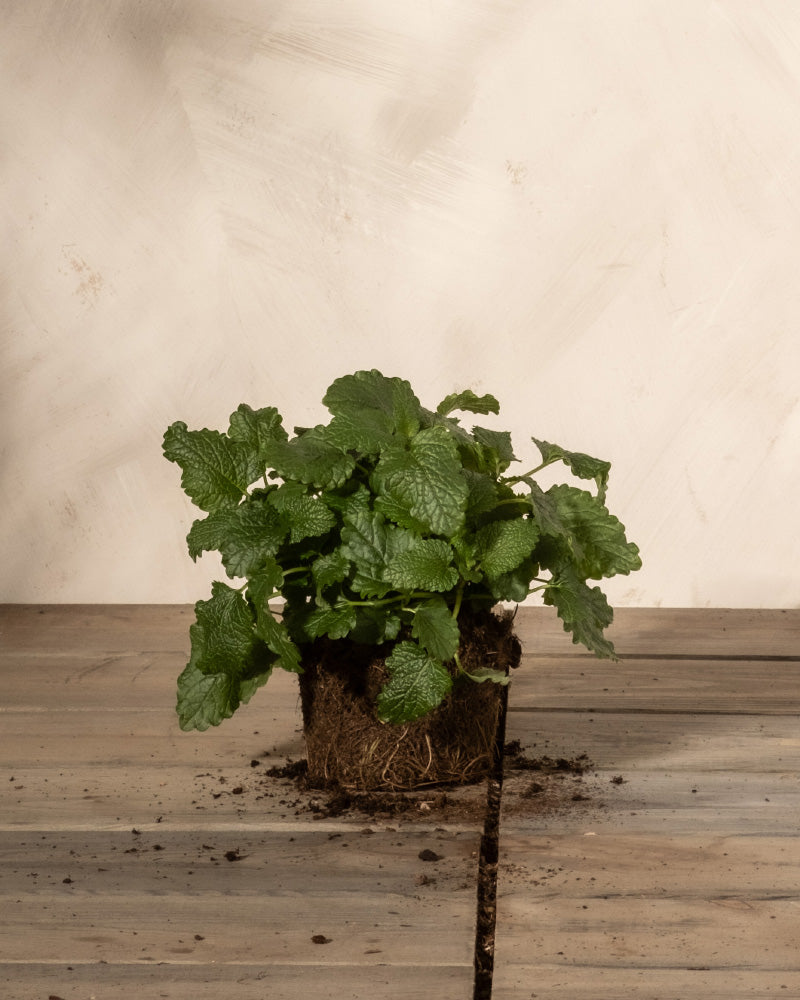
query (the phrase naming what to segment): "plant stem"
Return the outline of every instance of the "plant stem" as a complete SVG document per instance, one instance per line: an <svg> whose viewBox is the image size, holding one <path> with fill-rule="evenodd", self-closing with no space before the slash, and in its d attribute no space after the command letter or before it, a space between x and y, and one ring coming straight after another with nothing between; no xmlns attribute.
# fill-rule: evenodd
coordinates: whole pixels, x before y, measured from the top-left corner
<svg viewBox="0 0 800 1000"><path fill-rule="evenodd" d="M556 461L556 458L548 462L543 462L533 469L523 475L512 477L502 477L500 481L507 485L515 484L531 477L549 465Z"/></svg>
<svg viewBox="0 0 800 1000"><path fill-rule="evenodd" d="M454 620L458 620L458 616L461 607L466 581L462 579L459 582L454 605L452 612L452 617Z"/></svg>

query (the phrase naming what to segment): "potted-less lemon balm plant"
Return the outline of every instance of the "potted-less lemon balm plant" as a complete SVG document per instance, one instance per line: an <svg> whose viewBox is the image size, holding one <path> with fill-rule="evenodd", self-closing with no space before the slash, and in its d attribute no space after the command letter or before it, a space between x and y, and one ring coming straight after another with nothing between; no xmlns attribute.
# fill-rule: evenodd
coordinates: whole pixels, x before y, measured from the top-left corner
<svg viewBox="0 0 800 1000"><path fill-rule="evenodd" d="M191 558L216 549L231 583L215 581L209 599L196 602L189 661L178 680L178 715L181 728L203 730L228 718L280 668L298 674L311 783L364 789L413 787L481 778L491 767L503 686L521 658L510 612L496 609L537 592L555 609L573 640L601 657L616 657L604 632L614 614L601 590L588 582L639 569L639 548L627 541L623 524L604 506L610 463L533 438L541 457L520 475L509 471L516 458L509 433L474 425L468 430L456 413L497 414L497 399L468 390L450 395L432 411L423 406L407 381L370 370L338 378L323 396L330 422L288 433L276 408L239 405L225 433L173 423L164 435L164 455L182 469L181 487L205 516L193 522L187 538ZM565 483L541 488L536 473L558 461L593 489Z"/></svg>

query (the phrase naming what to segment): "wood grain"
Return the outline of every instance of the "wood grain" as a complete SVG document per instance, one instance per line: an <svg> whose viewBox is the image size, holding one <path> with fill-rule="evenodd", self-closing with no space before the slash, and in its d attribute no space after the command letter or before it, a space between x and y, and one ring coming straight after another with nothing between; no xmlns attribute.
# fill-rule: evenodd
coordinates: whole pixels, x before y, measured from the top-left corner
<svg viewBox="0 0 800 1000"><path fill-rule="evenodd" d="M797 657L798 613L636 611L619 615L620 645L637 653L620 664L594 662L587 657L530 655L532 622L525 616L526 661L512 683L506 737L519 741L529 757L572 758L583 753L592 764L584 775L512 771L504 787L494 997L509 1000L563 994L583 1000L641 996L731 997L762 995L800 996L796 924L800 895L800 668Z"/></svg>
<svg viewBox="0 0 800 1000"><path fill-rule="evenodd" d="M95 995L114 998L165 992L175 997L282 997L397 996L470 997L479 823L439 826L382 821L368 824L344 817L316 820L297 809L290 793L268 796L258 775L263 768L304 754L295 677L278 673L233 720L204 734L181 733L174 716L174 682L185 661L191 607L8 607L0 609L5 698L0 711L0 984L4 997ZM796 691L798 613L652 610L619 614L617 643L636 652L618 665L573 650L548 609L522 609L517 617L525 661L512 682L507 734L530 760L584 757L585 774L509 769L504 783L494 996L503 1000L561 994L582 1000L649 995L732 998L756 995L800 996L795 929L800 897L800 705ZM425 846L442 855L435 872L418 858ZM314 933L331 939L315 946Z"/></svg>

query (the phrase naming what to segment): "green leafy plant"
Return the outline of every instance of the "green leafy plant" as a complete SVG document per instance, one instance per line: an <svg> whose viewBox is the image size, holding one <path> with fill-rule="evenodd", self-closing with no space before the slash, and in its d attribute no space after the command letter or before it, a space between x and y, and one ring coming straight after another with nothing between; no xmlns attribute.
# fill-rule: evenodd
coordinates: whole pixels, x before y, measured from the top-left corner
<svg viewBox="0 0 800 1000"><path fill-rule="evenodd" d="M485 668L466 674L459 660L459 616L503 602L520 602L536 591L554 608L573 639L601 657L616 657L604 631L614 615L601 589L586 583L640 568L638 548L626 540L624 526L604 506L610 463L533 438L542 458L529 472L509 474L515 458L510 433L474 426L468 431L453 413L497 414L497 399L467 390L446 397L433 412L423 407L408 382L371 369L336 379L322 399L332 416L328 423L287 433L277 409L241 406L232 414L227 434L174 422L164 436L164 455L182 469L181 486L206 516L194 522L186 540L193 560L209 549L219 551L226 573L237 585L214 582L210 599L196 603L189 661L178 682L178 711L181 728L202 730L227 718L265 683L275 667L300 673L303 647L322 636L365 644L391 644L385 663L390 676L377 701L382 721L401 723L421 717L438 706L456 682L507 682L507 675ZM594 491L563 483L542 490L535 474L556 462L564 463L577 479L593 483ZM281 615L274 614L268 602L279 597L284 601Z"/></svg>

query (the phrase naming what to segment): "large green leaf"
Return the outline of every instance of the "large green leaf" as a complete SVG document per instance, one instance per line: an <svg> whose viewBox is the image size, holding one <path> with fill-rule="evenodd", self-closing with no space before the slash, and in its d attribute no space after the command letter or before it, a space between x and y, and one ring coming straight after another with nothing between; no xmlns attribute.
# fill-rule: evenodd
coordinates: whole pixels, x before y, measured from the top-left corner
<svg viewBox="0 0 800 1000"><path fill-rule="evenodd" d="M178 679L177 713L180 728L185 731L192 730L204 731L211 726L219 725L223 720L231 717L240 704L247 703L258 688L267 682L271 673L271 667L267 667L263 672L253 677L238 679L226 674L205 674L197 669L191 659Z"/></svg>
<svg viewBox="0 0 800 1000"><path fill-rule="evenodd" d="M549 442L532 438L542 455L543 464L547 465L560 460L568 466L575 476L584 479L593 479L597 484L599 497L602 501L605 496L611 466L609 462L594 458L584 453L568 451L560 446Z"/></svg>
<svg viewBox="0 0 800 1000"><path fill-rule="evenodd" d="M642 566L638 547L626 539L624 527L618 519L608 511L599 499L588 492L568 485L561 484L551 487L546 494L554 502L561 522L567 532L566 543L570 560L574 563L578 575L585 579L599 579L619 574L626 575Z"/></svg>
<svg viewBox="0 0 800 1000"><path fill-rule="evenodd" d="M163 453L167 459L178 464L182 470L181 486L195 505L209 513L237 505L247 493L247 489L251 482L251 467L246 448L217 431L207 429L189 431L185 422L179 421L172 424L164 434Z"/></svg>
<svg viewBox="0 0 800 1000"><path fill-rule="evenodd" d="M282 424L282 418L276 408L268 407L255 410L246 404L241 404L235 412L231 414L228 435L230 439L242 445L247 456L248 464L248 476L250 484L264 476L268 462L269 447L273 441L287 441L288 435Z"/></svg>
<svg viewBox="0 0 800 1000"><path fill-rule="evenodd" d="M613 619L613 612L605 596L599 587L589 587L578 575L573 567L565 565L554 577L552 582L544 592L544 603L555 607L564 625L564 630L572 633L574 643L580 643L601 658L617 659L613 645L603 634L603 630L610 625Z"/></svg>
<svg viewBox="0 0 800 1000"><path fill-rule="evenodd" d="M346 515L341 533L342 539L341 551L354 565L353 587L364 598L382 597L389 591L390 586L385 577L385 572L389 541L388 527L381 513L358 509Z"/></svg>
<svg viewBox="0 0 800 1000"><path fill-rule="evenodd" d="M346 452L353 450L363 455L375 456L391 442L395 427L391 416L377 410L365 410L358 412L344 412L333 417L328 425L326 436L329 441Z"/></svg>
<svg viewBox="0 0 800 1000"><path fill-rule="evenodd" d="M458 575L452 563L454 554L453 549L443 539L425 539L401 529L397 529L389 535L390 540L399 538L401 531L405 542L400 546L390 544L384 575L394 589L401 591L422 590L426 591L443 592L450 590L458 584Z"/></svg>
<svg viewBox="0 0 800 1000"><path fill-rule="evenodd" d="M476 551L482 568L487 577L495 578L516 568L531 554L539 537L538 527L533 519L520 517L512 520L495 521L485 525L476 532Z"/></svg>
<svg viewBox="0 0 800 1000"><path fill-rule="evenodd" d="M409 722L426 714L436 708L452 688L452 678L442 662L432 657L415 642L403 641L396 645L393 654L385 661L391 677L378 696L378 716L383 721L398 724Z"/></svg>
<svg viewBox="0 0 800 1000"><path fill-rule="evenodd" d="M221 552L223 564L230 577L247 577L262 564L267 557L274 556L287 534L287 527L279 513L262 499L253 497L237 507L224 509L208 515L205 519L195 521L187 537L189 552L194 560L204 551L217 550Z"/></svg>
<svg viewBox="0 0 800 1000"><path fill-rule="evenodd" d="M441 598L435 598L422 604L417 608L412 625L412 635L431 656L443 662L451 660L458 651L460 636L458 624L446 602Z"/></svg>
<svg viewBox="0 0 800 1000"><path fill-rule="evenodd" d="M212 584L212 598L195 604L196 622L189 628L192 647L190 660L178 681L178 715L181 728L203 730L231 716L241 702L247 700L258 686L264 683L270 674L275 657L255 634L253 616L247 603L240 593L219 582Z"/></svg>
<svg viewBox="0 0 800 1000"><path fill-rule="evenodd" d="M543 491L536 481L532 479L523 480L529 489L529 493L521 496L530 506L533 512L534 519L539 527L541 534L555 538L563 537L568 530L561 518L557 504L554 498Z"/></svg>
<svg viewBox="0 0 800 1000"><path fill-rule="evenodd" d="M456 445L444 427L436 426L419 431L407 447L397 443L384 450L372 476L372 486L378 496L384 497L425 527L426 532L451 537L459 531L464 521L468 490L461 468Z"/></svg>
<svg viewBox="0 0 800 1000"><path fill-rule="evenodd" d="M298 483L285 483L270 494L268 500L271 505L283 515L285 522L289 524L291 542L296 543L307 537L315 537L325 534L336 525L336 518L327 505L319 498L308 493L307 488Z"/></svg>
<svg viewBox="0 0 800 1000"><path fill-rule="evenodd" d="M212 596L210 600L197 602L195 606L196 622L190 628L193 654L196 649L196 666L202 673L224 673L238 677L246 672L251 662L255 642L254 621L250 608L241 593L216 580L212 585Z"/></svg>
<svg viewBox="0 0 800 1000"><path fill-rule="evenodd" d="M332 414L357 437L359 424L370 443L366 451L372 451L376 444L376 433L383 442L382 431L396 432L405 437L413 436L419 430L422 414L421 405L408 382L399 378L389 378L374 369L367 371L359 371L336 380L327 390L323 402ZM376 419L376 414L380 414L383 419Z"/></svg>
<svg viewBox="0 0 800 1000"><path fill-rule="evenodd" d="M265 445L268 463L282 478L310 484L322 489L340 488L355 468L355 458L331 441L326 427L319 425L288 441L272 441Z"/></svg>

